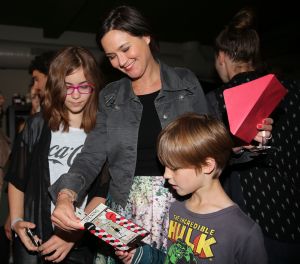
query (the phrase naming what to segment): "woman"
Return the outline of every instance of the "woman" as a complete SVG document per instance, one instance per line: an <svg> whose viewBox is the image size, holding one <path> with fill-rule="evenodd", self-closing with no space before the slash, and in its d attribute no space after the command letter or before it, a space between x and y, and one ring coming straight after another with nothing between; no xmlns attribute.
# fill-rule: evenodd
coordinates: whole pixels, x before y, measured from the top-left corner
<svg viewBox="0 0 300 264"><path fill-rule="evenodd" d="M108 59L113 67L125 73L126 77L118 81L108 84L100 94L100 109L96 128L89 135L82 152L69 172L74 185L66 187L75 191L80 198L84 190L97 174L107 157L110 165L111 180L109 192L111 197L110 206L125 216L132 219L150 231L151 235L144 240L163 251L166 247L167 214L172 195L164 184L163 169L156 156L156 139L161 129L180 114L191 111L201 113L207 113L207 107L203 91L195 75L189 70L182 68L171 68L154 57L156 45L152 36L151 30L145 19L136 9L125 6L121 6L111 11L104 21L99 33L98 38ZM50 189L58 188L64 185L66 178L65 177ZM81 182L81 178L85 179L86 185ZM87 168L87 163L92 164Z"/></svg>
<svg viewBox="0 0 300 264"><path fill-rule="evenodd" d="M300 136L298 131L299 117L300 91L294 82L281 81L288 90L288 93L272 115L274 122L270 144L278 148L279 150L264 157L260 156L255 159L246 166L240 167L233 167L227 180L230 196L253 219L258 222L264 232L266 247L269 257L269 263L299 263L300 235L300 210L299 176L300 166L299 156L300 150ZM215 65L219 75L225 84L208 95L208 100L213 103L215 112L226 122L227 116L223 96L223 91L228 88L254 80L266 74L260 67L260 44L259 37L253 26L253 9L241 9L229 25L223 29L215 40L216 58Z"/></svg>
<svg viewBox="0 0 300 264"><path fill-rule="evenodd" d="M54 199L59 195L52 218L55 225L67 230L80 228L81 226L74 214L71 202L74 199L80 200L85 190L94 179L107 157L110 165L111 180L109 191L111 198L110 206L121 214L147 229L152 234L143 240L161 250L166 251L167 242L168 210L173 198L163 178L163 169L156 156L156 141L159 131L178 116L187 112L208 113L207 105L203 91L195 75L188 69L170 67L155 57L156 46L150 27L144 17L134 8L127 6L121 6L112 10L105 18L98 35L98 40L111 64L115 68L124 73L126 77L107 85L100 94L100 108L97 118L97 126L88 136L83 149L74 162L68 174L63 175L49 190Z"/></svg>
<svg viewBox="0 0 300 264"><path fill-rule="evenodd" d="M9 195L9 204L11 220L11 227L18 237L14 239L14 263L42 263L40 255L44 255L46 260L55 262L74 263L93 263L93 252L81 238L81 232L66 233L53 229L50 218L51 212L54 207L47 192L47 188L56 181L59 175L68 171L75 157L81 149L87 134L95 125L98 102L97 97L103 81L97 64L91 53L81 47L66 47L57 54L51 63L45 93L43 111L34 115L28 119L23 130L17 138L15 142L10 165L6 178L9 183L8 191ZM34 229L38 239L42 240L42 245L38 248L30 240L25 231L26 228ZM101 200L103 189L97 181L98 192L95 196L88 206L92 207ZM85 207L88 197L77 206Z"/></svg>

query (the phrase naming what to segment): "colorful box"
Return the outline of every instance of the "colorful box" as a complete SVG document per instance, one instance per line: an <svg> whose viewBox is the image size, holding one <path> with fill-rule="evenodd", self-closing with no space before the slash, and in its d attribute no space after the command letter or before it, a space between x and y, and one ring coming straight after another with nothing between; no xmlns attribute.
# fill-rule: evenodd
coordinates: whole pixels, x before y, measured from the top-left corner
<svg viewBox="0 0 300 264"><path fill-rule="evenodd" d="M142 227L136 224L115 212L103 204L99 204L92 212L87 215L83 212L77 208L76 210L76 214L81 220L85 228L94 235L101 239L112 246L118 250L127 250L134 246L138 243L145 237L150 233Z"/></svg>

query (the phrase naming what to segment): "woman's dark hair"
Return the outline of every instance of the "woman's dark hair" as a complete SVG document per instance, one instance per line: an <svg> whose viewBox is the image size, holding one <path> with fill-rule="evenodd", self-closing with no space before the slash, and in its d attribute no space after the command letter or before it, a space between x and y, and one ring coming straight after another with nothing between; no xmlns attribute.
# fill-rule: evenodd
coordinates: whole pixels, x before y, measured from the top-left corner
<svg viewBox="0 0 300 264"><path fill-rule="evenodd" d="M69 131L69 121L68 112L64 104L66 95L65 77L71 74L80 67L83 69L84 75L88 82L92 83L94 86L94 90L89 99L83 111L83 115L81 127L86 132L91 131L95 125L96 121L96 114L98 106L98 94L103 84L103 78L99 66L91 53L87 50L81 47L70 46L59 51L55 58L51 61L45 92L45 99L43 109L44 116L53 132L59 130L60 125L63 125L63 131Z"/></svg>
<svg viewBox="0 0 300 264"><path fill-rule="evenodd" d="M254 28L254 9L247 7L242 9L234 16L232 20L219 34L216 39L215 44L215 51L217 55L221 50L230 57L233 61L237 62L241 62L252 63L253 66L257 66L260 62L260 40L257 32Z"/></svg>
<svg viewBox="0 0 300 264"><path fill-rule="evenodd" d="M157 44L150 25L145 17L136 8L129 6L122 5L115 8L111 10L103 20L96 36L96 41L102 50L101 44L101 40L104 35L108 32L112 30L118 30L126 32L133 36L140 37L146 36L150 36L151 40L149 45L151 50L153 54L158 51L158 44Z"/></svg>

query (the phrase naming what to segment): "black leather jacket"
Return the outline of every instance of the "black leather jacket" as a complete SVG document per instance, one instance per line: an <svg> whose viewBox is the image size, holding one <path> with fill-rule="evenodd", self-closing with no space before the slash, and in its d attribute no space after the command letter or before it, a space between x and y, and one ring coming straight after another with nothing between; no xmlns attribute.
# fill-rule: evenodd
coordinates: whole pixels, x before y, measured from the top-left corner
<svg viewBox="0 0 300 264"><path fill-rule="evenodd" d="M9 166L5 179L12 184L18 189L24 193L24 220L32 222L36 224L35 233L44 241L49 239L53 233L53 230L51 220L51 200L48 192L48 188L50 185L50 177L48 157L51 140L51 131L47 124L44 120L41 113L37 113L36 115L27 119L24 129L15 139ZM89 190L89 200L95 196L106 197L107 189L98 177L92 189Z"/></svg>

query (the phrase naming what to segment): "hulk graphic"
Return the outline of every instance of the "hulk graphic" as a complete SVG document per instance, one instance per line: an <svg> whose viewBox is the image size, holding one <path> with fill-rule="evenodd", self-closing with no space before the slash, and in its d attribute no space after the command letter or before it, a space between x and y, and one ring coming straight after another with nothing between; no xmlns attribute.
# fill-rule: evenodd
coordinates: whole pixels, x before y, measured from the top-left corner
<svg viewBox="0 0 300 264"><path fill-rule="evenodd" d="M188 246L180 239L178 239L168 250L165 262L165 264L181 264L185 263L192 264L196 264L197 262L193 253L192 249Z"/></svg>

